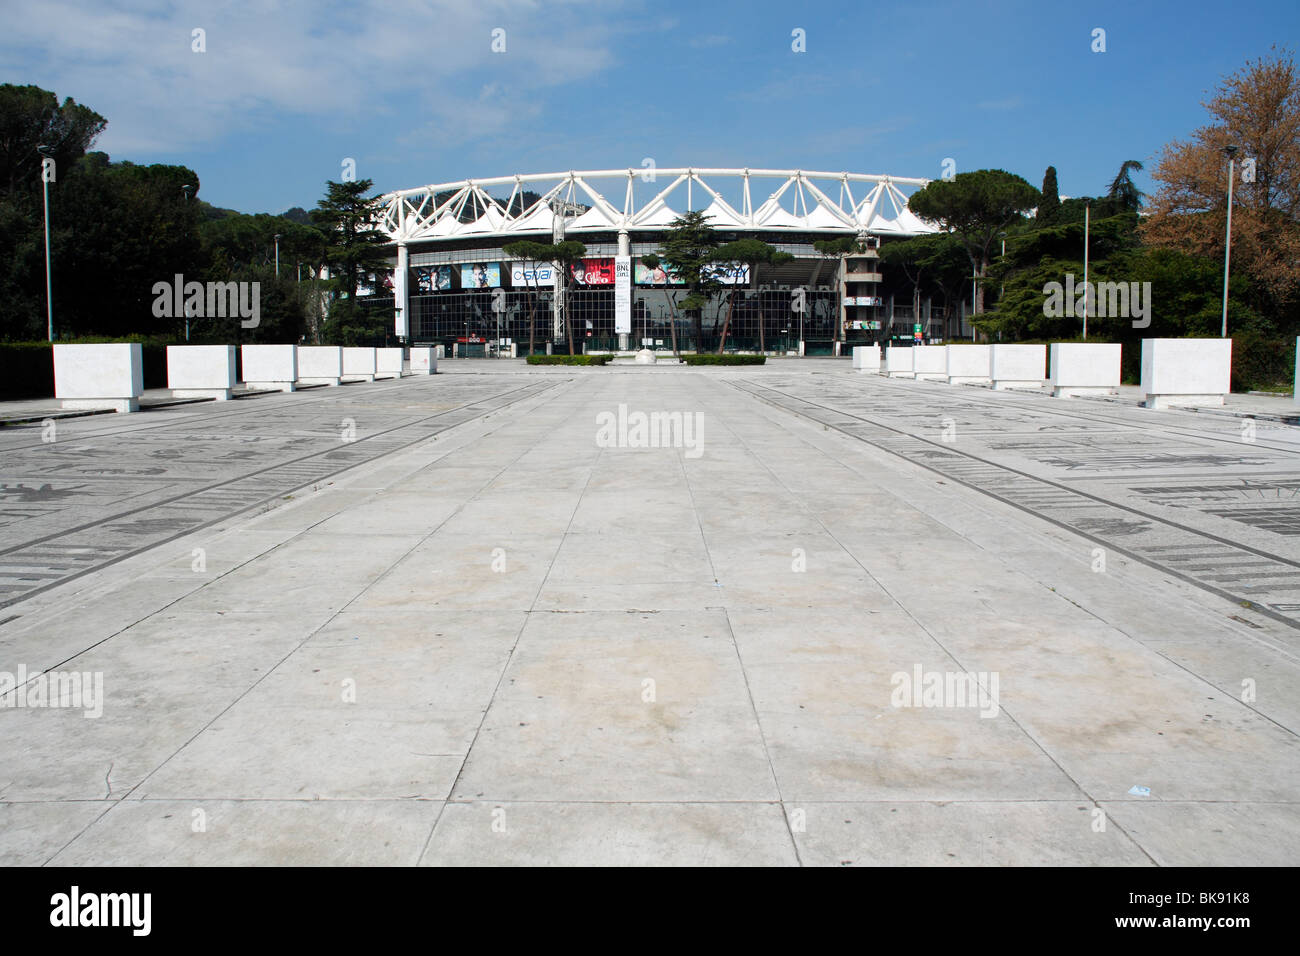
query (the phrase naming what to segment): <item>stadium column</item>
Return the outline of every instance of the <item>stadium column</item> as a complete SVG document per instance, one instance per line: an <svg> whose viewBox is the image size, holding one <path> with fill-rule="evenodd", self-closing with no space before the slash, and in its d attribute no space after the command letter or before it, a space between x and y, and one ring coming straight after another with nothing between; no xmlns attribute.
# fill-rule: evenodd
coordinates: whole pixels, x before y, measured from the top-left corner
<svg viewBox="0 0 1300 956"><path fill-rule="evenodd" d="M617 255L621 257L626 257L630 256L630 239L628 231L624 229L618 231L617 248ZM629 347L629 334L625 332L618 332L618 347L620 351L627 351Z"/></svg>
<svg viewBox="0 0 1300 956"><path fill-rule="evenodd" d="M409 269L409 255L406 243L400 241L397 246L397 263L393 282L395 335L404 342L409 340L409 300L407 284Z"/></svg>

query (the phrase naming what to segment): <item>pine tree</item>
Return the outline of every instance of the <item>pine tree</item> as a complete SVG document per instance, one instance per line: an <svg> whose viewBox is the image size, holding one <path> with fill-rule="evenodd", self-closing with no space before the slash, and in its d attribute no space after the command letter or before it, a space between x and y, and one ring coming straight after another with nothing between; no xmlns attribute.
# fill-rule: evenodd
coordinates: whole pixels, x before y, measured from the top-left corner
<svg viewBox="0 0 1300 956"><path fill-rule="evenodd" d="M1054 166L1049 166L1046 170L1042 188L1042 197L1036 213L1036 223L1040 226L1047 226L1055 224L1059 218L1060 208L1060 203L1058 191L1057 172Z"/></svg>

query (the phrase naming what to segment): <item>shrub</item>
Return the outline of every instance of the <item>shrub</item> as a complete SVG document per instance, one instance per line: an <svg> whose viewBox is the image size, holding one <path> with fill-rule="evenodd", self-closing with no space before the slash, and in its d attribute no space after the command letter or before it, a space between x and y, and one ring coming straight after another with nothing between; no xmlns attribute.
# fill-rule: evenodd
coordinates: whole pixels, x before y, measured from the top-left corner
<svg viewBox="0 0 1300 956"><path fill-rule="evenodd" d="M574 355L560 354L554 355L535 354L527 356L526 361L529 365L556 365L579 366L602 366L608 363L614 356L610 355Z"/></svg>
<svg viewBox="0 0 1300 956"><path fill-rule="evenodd" d="M1232 362L1231 387L1233 391L1290 391L1294 385L1296 346L1294 338L1269 337L1253 330L1240 330L1232 335Z"/></svg>
<svg viewBox="0 0 1300 956"><path fill-rule="evenodd" d="M722 354L687 354L681 355L682 361L691 366L714 365L764 365L766 361L766 355L754 355L726 353Z"/></svg>
<svg viewBox="0 0 1300 956"><path fill-rule="evenodd" d="M55 389L52 346L48 341L0 343L0 400L53 397ZM165 388L167 383L166 348L167 344L183 344L153 337L135 335L120 337L83 337L61 341L57 344L101 344L123 342L139 342L142 346L143 387L148 388Z"/></svg>

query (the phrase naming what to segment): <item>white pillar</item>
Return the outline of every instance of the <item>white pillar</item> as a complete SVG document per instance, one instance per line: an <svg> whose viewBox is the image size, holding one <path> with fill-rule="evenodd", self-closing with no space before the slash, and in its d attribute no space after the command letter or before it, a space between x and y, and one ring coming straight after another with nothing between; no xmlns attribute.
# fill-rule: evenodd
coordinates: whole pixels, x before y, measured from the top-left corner
<svg viewBox="0 0 1300 956"><path fill-rule="evenodd" d="M399 242L397 248L397 264L394 277L394 322L395 334L399 339L406 340L409 336L409 297L407 285L407 279L409 272L409 255L407 245L403 242Z"/></svg>

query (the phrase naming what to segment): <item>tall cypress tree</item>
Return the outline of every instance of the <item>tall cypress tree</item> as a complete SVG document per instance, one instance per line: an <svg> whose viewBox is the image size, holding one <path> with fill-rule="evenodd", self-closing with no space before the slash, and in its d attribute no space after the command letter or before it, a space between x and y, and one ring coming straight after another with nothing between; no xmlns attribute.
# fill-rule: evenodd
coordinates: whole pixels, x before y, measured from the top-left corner
<svg viewBox="0 0 1300 956"><path fill-rule="evenodd" d="M1054 166L1049 166L1046 170L1042 190L1042 197L1037 210L1036 221L1039 226L1054 225L1059 218L1060 210L1060 202L1058 193L1057 172Z"/></svg>

